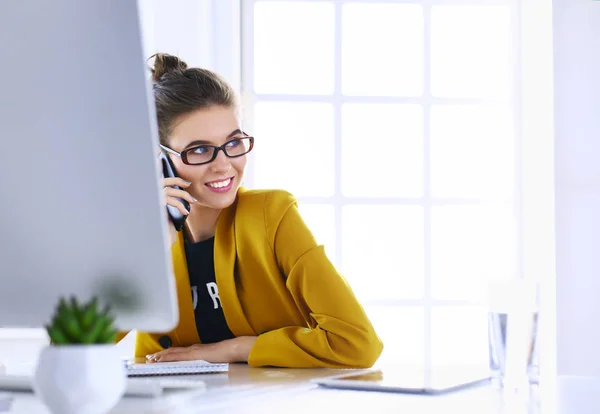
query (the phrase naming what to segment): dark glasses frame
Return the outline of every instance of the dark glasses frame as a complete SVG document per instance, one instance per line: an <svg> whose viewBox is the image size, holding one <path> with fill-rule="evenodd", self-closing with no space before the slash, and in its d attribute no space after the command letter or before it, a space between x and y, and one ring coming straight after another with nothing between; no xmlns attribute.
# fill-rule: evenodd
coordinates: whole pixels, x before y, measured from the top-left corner
<svg viewBox="0 0 600 414"><path fill-rule="evenodd" d="M253 149L254 141L254 137L245 135L244 137L236 138L230 140L220 146L211 145L205 144L195 146L187 149L181 152L178 152L164 145L160 144L161 149L170 154L177 156L181 158L182 162L188 165L202 165L210 163L215 160L220 150L229 158L236 158L247 154ZM194 151L199 148L213 148L213 153L211 159L207 161L200 163L193 163L189 162L188 158L188 154ZM245 140L249 140L250 143L247 151L242 154L232 155L228 154L226 148L229 143L236 141Z"/></svg>

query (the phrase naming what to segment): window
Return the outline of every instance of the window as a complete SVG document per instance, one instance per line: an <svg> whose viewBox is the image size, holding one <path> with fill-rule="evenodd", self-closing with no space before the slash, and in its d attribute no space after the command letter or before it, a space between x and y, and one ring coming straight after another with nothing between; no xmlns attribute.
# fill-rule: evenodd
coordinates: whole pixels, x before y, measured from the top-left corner
<svg viewBox="0 0 600 414"><path fill-rule="evenodd" d="M521 270L520 92L514 69L519 66L519 9L515 0L339 1L242 0L242 84L245 101L245 128L258 138L246 185L259 188L284 188L297 196L305 219L366 308L386 345L382 362L487 363L487 315L483 305L488 281L521 277Z"/></svg>

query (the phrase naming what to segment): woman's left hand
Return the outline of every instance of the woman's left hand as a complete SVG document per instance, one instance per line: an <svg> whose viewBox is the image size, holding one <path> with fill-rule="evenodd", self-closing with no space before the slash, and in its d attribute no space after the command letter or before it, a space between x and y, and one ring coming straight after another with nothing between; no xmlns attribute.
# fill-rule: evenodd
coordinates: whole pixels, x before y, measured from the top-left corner
<svg viewBox="0 0 600 414"><path fill-rule="evenodd" d="M148 362L152 363L157 362L169 362L195 360L203 360L212 363L222 363L247 362L252 347L256 341L256 337L246 336L244 337L239 337L215 343L207 344L197 344L186 347L172 347L156 353L146 356Z"/></svg>

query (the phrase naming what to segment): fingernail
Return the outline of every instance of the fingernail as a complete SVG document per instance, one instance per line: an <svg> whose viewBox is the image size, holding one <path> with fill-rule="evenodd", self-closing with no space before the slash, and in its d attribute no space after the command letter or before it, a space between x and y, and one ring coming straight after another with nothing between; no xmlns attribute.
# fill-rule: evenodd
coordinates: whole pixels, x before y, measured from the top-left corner
<svg viewBox="0 0 600 414"><path fill-rule="evenodd" d="M194 202L198 202L198 200L196 198L192 197L192 198Z"/></svg>
<svg viewBox="0 0 600 414"><path fill-rule="evenodd" d="M193 182L189 181L185 180L185 181L187 184L191 184Z"/></svg>
<svg viewBox="0 0 600 414"><path fill-rule="evenodd" d="M147 359L152 359L154 355L153 354L149 354L147 355L146 356Z"/></svg>

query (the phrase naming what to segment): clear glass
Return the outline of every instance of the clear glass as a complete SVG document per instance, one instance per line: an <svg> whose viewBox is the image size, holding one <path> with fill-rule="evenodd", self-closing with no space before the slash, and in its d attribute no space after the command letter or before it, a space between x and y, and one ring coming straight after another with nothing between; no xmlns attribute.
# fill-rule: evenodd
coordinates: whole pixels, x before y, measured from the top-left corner
<svg viewBox="0 0 600 414"><path fill-rule="evenodd" d="M489 361L488 348L488 338L487 311L486 307L466 306L433 306L432 311L432 334L431 338L432 352L432 365L456 364L473 366L486 367Z"/></svg>
<svg viewBox="0 0 600 414"><path fill-rule="evenodd" d="M473 98L480 97L510 97L513 91L512 80L513 63L515 51L512 45L512 35L513 31L509 6L501 5L434 5L431 9L431 91L433 96L440 97Z"/></svg>
<svg viewBox="0 0 600 414"><path fill-rule="evenodd" d="M334 38L335 17L333 4L328 2L294 2L256 1L254 8L254 88L256 93L271 94L307 94L330 95L334 90Z"/></svg>
<svg viewBox="0 0 600 414"><path fill-rule="evenodd" d="M491 199L506 199L513 194L515 177L515 137L512 108L508 105L435 105L431 109L431 189L433 197L447 197L454 198L467 197Z"/></svg>
<svg viewBox="0 0 600 414"><path fill-rule="evenodd" d="M345 104L342 109L342 191L345 196L354 197L418 197L422 195L423 185L423 115L422 107L418 105L376 104Z"/></svg>
<svg viewBox="0 0 600 414"><path fill-rule="evenodd" d="M517 265L515 256L516 246L516 238L515 234L516 222L511 206L457 205L455 206L433 206L431 213L431 258L432 294L435 299L458 300L471 300L480 301L486 297L488 282L494 280L505 280L515 274Z"/></svg>
<svg viewBox="0 0 600 414"><path fill-rule="evenodd" d="M254 107L255 134L256 138L253 153L255 187L260 188L280 188L288 190L296 196L331 196L334 192L334 127L333 104L323 103L257 102Z"/></svg>
<svg viewBox="0 0 600 414"><path fill-rule="evenodd" d="M539 382L539 347L538 338L539 316L539 285L534 281L522 279L514 279L509 281L489 283L488 288L488 324L489 346L489 361L492 377L497 385L510 388L519 388L528 386Z"/></svg>
<svg viewBox="0 0 600 414"><path fill-rule="evenodd" d="M397 96L421 96L423 88L423 64L424 36L423 9L421 5L409 4L368 4L364 2L344 4L342 10L342 92L346 95Z"/></svg>
<svg viewBox="0 0 600 414"><path fill-rule="evenodd" d="M327 255L331 262L335 264L336 250L335 235L336 237L335 225L334 206L325 204L311 204L299 203L299 210L305 222L312 232L318 243L324 245Z"/></svg>
<svg viewBox="0 0 600 414"><path fill-rule="evenodd" d="M365 309L377 333L384 343L384 349L380 358L377 362L377 366L388 367L391 365L405 364L410 365L419 365L423 363L424 359L424 312L422 307L406 306L366 306Z"/></svg>
<svg viewBox="0 0 600 414"><path fill-rule="evenodd" d="M357 205L343 206L342 223L342 269L358 297L365 300L372 299L416 299L423 297L424 269L424 238L423 207L412 206Z"/></svg>

